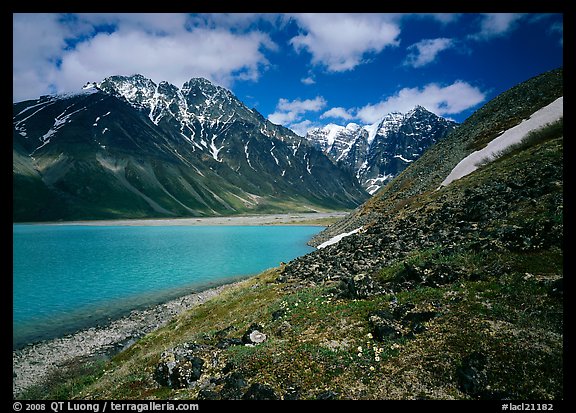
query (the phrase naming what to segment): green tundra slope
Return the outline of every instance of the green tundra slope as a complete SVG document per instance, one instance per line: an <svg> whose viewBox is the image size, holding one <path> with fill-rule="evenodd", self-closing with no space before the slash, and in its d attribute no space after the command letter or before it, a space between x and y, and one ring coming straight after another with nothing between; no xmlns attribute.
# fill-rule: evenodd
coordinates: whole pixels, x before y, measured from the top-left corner
<svg viewBox="0 0 576 413"><path fill-rule="evenodd" d="M363 228L331 245L238 284L212 300L176 317L169 325L150 334L108 361L70 367L66 374L45 387L32 389L25 397L100 399L537 399L551 400L564 398L563 367L563 127L560 121L529 135L527 139L465 177L439 189L439 184L461 158L563 94L561 69L532 79L489 102L452 134L440 142L346 220L330 226L340 231Z"/></svg>

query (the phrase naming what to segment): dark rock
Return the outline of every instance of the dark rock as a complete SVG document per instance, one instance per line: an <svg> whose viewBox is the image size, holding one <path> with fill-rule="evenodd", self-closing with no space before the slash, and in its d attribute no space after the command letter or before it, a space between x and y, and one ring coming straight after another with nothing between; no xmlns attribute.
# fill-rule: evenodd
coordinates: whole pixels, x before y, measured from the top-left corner
<svg viewBox="0 0 576 413"><path fill-rule="evenodd" d="M410 312L405 314L403 318L403 323L408 325L412 325L423 323L429 321L434 318L439 314L434 311L426 311L424 312Z"/></svg>
<svg viewBox="0 0 576 413"><path fill-rule="evenodd" d="M288 276L284 274L280 274L276 279L276 282L279 283L284 283L288 282Z"/></svg>
<svg viewBox="0 0 576 413"><path fill-rule="evenodd" d="M214 334L217 339L222 339L227 337L229 333L236 330L236 327L232 326L230 326L218 331Z"/></svg>
<svg viewBox="0 0 576 413"><path fill-rule="evenodd" d="M418 322L411 324L411 332L414 334L419 334L425 331L426 330L426 326L422 323Z"/></svg>
<svg viewBox="0 0 576 413"><path fill-rule="evenodd" d="M392 315L394 319L399 320L403 319L408 312L415 308L415 305L411 303L407 303L403 304L393 306Z"/></svg>
<svg viewBox="0 0 576 413"><path fill-rule="evenodd" d="M300 388L298 387L289 387L284 395L284 400L299 400L301 397Z"/></svg>
<svg viewBox="0 0 576 413"><path fill-rule="evenodd" d="M375 340L381 341L397 339L402 337L402 330L394 324L394 316L389 312L380 310L369 314L368 318L371 328L372 334Z"/></svg>
<svg viewBox="0 0 576 413"><path fill-rule="evenodd" d="M198 399L201 400L220 400L220 395L216 391L208 389L203 389L199 391L198 395Z"/></svg>
<svg viewBox="0 0 576 413"><path fill-rule="evenodd" d="M352 277L347 277L342 279L339 285L339 291L338 296L342 298L355 299L363 299L383 292L383 288L369 276L365 274L358 274Z"/></svg>
<svg viewBox="0 0 576 413"><path fill-rule="evenodd" d="M336 400L338 395L336 392L329 390L327 390L320 393L316 396L316 400Z"/></svg>
<svg viewBox="0 0 576 413"><path fill-rule="evenodd" d="M552 297L561 298L563 297L563 278L559 278L559 279L552 281L549 286L548 294L552 296Z"/></svg>
<svg viewBox="0 0 576 413"><path fill-rule="evenodd" d="M243 345L244 343L241 339L237 338L222 338L216 345L217 348L221 349L225 349L231 346Z"/></svg>
<svg viewBox="0 0 576 413"><path fill-rule="evenodd" d="M488 382L486 370L487 358L482 352L473 352L462 359L461 366L457 368L456 373L458 381L458 385L461 391L473 397L479 397L486 389Z"/></svg>
<svg viewBox="0 0 576 413"><path fill-rule="evenodd" d="M227 362L223 368L222 371L223 374L227 374L233 371L235 367L233 363L229 362Z"/></svg>
<svg viewBox="0 0 576 413"><path fill-rule="evenodd" d="M275 321L280 318L284 316L286 314L286 310L282 309L280 309L275 311L271 314L272 316L272 320Z"/></svg>
<svg viewBox="0 0 576 413"><path fill-rule="evenodd" d="M155 368L153 375L154 380L161 385L175 389L188 387L194 382L198 380L201 376L204 363L203 359L180 349L176 349L172 351L168 351L163 353L160 361Z"/></svg>
<svg viewBox="0 0 576 413"><path fill-rule="evenodd" d="M221 399L230 400L236 400L241 398L243 394L243 389L247 387L247 383L242 374L238 372L233 372L224 378L224 384L220 393Z"/></svg>
<svg viewBox="0 0 576 413"><path fill-rule="evenodd" d="M242 399L247 400L279 400L279 398L274 391L270 386L258 383L253 383L250 387L242 397Z"/></svg>

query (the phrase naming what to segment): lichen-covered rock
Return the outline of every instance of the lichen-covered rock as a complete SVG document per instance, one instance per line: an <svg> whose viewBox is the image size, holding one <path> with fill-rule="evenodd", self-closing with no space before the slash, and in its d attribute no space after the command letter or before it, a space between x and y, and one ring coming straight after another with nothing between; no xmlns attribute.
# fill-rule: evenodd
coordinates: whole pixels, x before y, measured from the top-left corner
<svg viewBox="0 0 576 413"><path fill-rule="evenodd" d="M267 335L262 332L263 328L259 324L253 323L242 336L242 343L249 345L254 345L259 344L267 340Z"/></svg>
<svg viewBox="0 0 576 413"><path fill-rule="evenodd" d="M473 352L462 359L461 366L456 370L458 385L461 391L471 396L476 397L485 392L488 382L486 370L487 358L483 353L477 352Z"/></svg>
<svg viewBox="0 0 576 413"><path fill-rule="evenodd" d="M253 383L243 396L242 399L247 400L278 400L280 399L271 387L267 385L258 383Z"/></svg>
<svg viewBox="0 0 576 413"><path fill-rule="evenodd" d="M361 299L369 297L383 292L383 288L369 276L365 274L358 274L351 277L343 278L340 282L338 296L342 298Z"/></svg>
<svg viewBox="0 0 576 413"><path fill-rule="evenodd" d="M394 320L394 316L389 311L379 310L369 314L368 320L371 327L371 332L374 338L379 341L391 340L400 338L403 334L401 329Z"/></svg>
<svg viewBox="0 0 576 413"><path fill-rule="evenodd" d="M154 371L153 378L158 384L175 389L188 387L200 379L204 363L203 359L195 355L193 349L179 347L163 352L161 358Z"/></svg>

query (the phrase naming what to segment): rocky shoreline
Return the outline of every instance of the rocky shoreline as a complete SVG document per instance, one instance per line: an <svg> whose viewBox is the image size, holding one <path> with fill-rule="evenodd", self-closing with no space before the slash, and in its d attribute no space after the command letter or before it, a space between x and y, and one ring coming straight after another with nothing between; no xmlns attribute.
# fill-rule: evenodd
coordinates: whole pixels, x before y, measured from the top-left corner
<svg viewBox="0 0 576 413"><path fill-rule="evenodd" d="M127 315L112 321L106 325L87 328L58 338L37 342L13 351L13 398L32 386L40 384L49 377L50 373L80 358L101 357L108 357L128 347L141 337L164 325L176 315L208 300L240 281L190 294L141 310L133 310ZM287 225L300 224L309 225L310 221L332 218L342 218L347 212L334 212L322 213L314 212L312 213L278 214L223 217L168 219L57 222L44 223L50 225L144 225L148 226L163 225Z"/></svg>
<svg viewBox="0 0 576 413"><path fill-rule="evenodd" d="M51 373L76 359L95 357L108 357L132 345L141 337L167 324L174 316L195 306L203 303L242 281L223 285L174 299L164 303L141 310L133 310L127 316L111 321L107 326L92 327L58 338L28 345L24 348L13 351L12 359L13 363L13 397L17 397L21 393L32 386L40 384L47 379Z"/></svg>

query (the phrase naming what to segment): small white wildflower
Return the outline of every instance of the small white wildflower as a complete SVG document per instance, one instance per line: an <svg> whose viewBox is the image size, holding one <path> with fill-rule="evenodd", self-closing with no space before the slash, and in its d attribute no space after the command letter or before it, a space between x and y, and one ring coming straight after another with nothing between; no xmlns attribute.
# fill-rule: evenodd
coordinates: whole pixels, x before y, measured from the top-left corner
<svg viewBox="0 0 576 413"><path fill-rule="evenodd" d="M372 333L368 333L367 336L369 339L372 339L373 337Z"/></svg>
<svg viewBox="0 0 576 413"><path fill-rule="evenodd" d="M380 361L380 357L379 356L375 356L375 361L378 362Z"/></svg>
<svg viewBox="0 0 576 413"><path fill-rule="evenodd" d="M369 369L371 370L369 371L373 371L376 369L372 366L371 365Z"/></svg>
<svg viewBox="0 0 576 413"><path fill-rule="evenodd" d="M358 352L362 352L362 347L360 346L357 347Z"/></svg>

